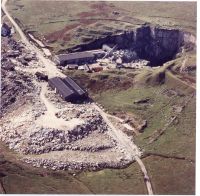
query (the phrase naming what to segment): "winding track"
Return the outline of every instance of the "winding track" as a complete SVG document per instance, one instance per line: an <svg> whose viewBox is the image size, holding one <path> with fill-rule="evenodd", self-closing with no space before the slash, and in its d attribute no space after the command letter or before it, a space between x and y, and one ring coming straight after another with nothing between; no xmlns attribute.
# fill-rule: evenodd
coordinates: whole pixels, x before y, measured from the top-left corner
<svg viewBox="0 0 200 196"><path fill-rule="evenodd" d="M128 160L129 159L135 159L139 165L143 173L148 193L149 194L153 194L151 183L145 167L143 163L139 157L140 156L140 152L136 145L120 130L115 128L108 118L107 119L107 114L102 110L94 103L93 102L93 106L99 111L103 118L110 128L110 133L117 141L119 145L123 148L127 155ZM3 0L2 3L2 9L15 28L18 32L21 38L21 40L29 50L33 51L36 53L39 60L41 64L45 65L44 69L48 74L49 77L58 76L62 76L60 77L66 76L58 70L55 64L50 60L44 57L42 52L34 45L31 44L19 26L11 16L7 10L6 6L7 0Z"/></svg>

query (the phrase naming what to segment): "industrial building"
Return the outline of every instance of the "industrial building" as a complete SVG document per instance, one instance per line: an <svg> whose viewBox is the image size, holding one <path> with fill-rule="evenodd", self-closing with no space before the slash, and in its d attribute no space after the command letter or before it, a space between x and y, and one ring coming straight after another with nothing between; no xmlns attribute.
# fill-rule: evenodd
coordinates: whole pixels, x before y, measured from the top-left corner
<svg viewBox="0 0 200 196"><path fill-rule="evenodd" d="M76 82L69 77L64 78L54 77L55 78L50 78L48 81L50 87L56 91L65 101L75 102L79 102L85 100L88 96L87 92L82 89Z"/></svg>
<svg viewBox="0 0 200 196"><path fill-rule="evenodd" d="M83 64L92 63L98 58L100 58L105 55L105 53L104 51L100 49L101 50L93 50L89 51L79 52L64 54L60 54L55 56L54 58L54 62L58 65L65 66L69 64L75 64L79 65Z"/></svg>

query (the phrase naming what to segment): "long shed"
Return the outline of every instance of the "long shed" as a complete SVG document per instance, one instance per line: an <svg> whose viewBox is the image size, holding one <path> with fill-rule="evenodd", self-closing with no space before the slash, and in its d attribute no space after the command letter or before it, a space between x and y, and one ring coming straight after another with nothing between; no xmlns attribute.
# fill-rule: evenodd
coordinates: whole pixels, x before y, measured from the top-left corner
<svg viewBox="0 0 200 196"><path fill-rule="evenodd" d="M71 53L63 54L56 55L54 58L55 63L58 65L64 66L68 64L75 64L79 65L82 64L86 64L94 62L97 58L101 58L105 55L105 51L101 50L103 49L100 49L96 50L92 50L80 52Z"/></svg>
<svg viewBox="0 0 200 196"><path fill-rule="evenodd" d="M66 101L74 102L81 101L87 98L88 95L86 91L85 91L73 80L69 77L64 78L54 77L55 78L50 78L48 81L50 87L56 91L56 93L57 93Z"/></svg>
<svg viewBox="0 0 200 196"><path fill-rule="evenodd" d="M84 52L80 52L65 54L56 55L54 59L54 60L58 65L62 65L63 66L69 64L82 64L91 62L95 59L95 55L93 53L86 51Z"/></svg>

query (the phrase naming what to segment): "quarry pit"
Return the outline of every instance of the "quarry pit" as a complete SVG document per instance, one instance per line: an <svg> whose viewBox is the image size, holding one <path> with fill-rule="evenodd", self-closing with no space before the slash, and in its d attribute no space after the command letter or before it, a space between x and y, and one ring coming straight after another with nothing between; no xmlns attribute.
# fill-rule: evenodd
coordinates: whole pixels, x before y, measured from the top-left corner
<svg viewBox="0 0 200 196"><path fill-rule="evenodd" d="M84 70L81 65L86 65L85 70L89 71L92 63L98 67L104 67L98 70L102 70L109 64L114 66L109 66L109 68L137 68L136 64L137 65L142 68L144 66L154 67L161 66L165 63L176 58L178 54L182 54L186 51L191 50L195 48L195 43L196 39L192 34L182 31L178 29L170 29L145 25L136 29L132 31L127 31L117 34L113 34L100 38L88 43L82 44L72 48L66 50L59 54L55 56L54 60L58 66L66 66L70 69L80 69Z"/></svg>

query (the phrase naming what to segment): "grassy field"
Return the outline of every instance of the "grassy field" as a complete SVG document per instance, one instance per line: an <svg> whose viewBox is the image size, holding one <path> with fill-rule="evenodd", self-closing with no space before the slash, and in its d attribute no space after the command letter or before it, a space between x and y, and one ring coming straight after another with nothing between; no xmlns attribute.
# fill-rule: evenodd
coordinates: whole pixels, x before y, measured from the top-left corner
<svg viewBox="0 0 200 196"><path fill-rule="evenodd" d="M146 194L146 188L143 179L142 174L137 164L135 162L127 168L123 169L106 169L101 171L93 172L88 171L79 173L75 176L73 175L73 171L69 172L65 171L57 171L57 172L45 169L39 168L34 168L17 160L16 154L9 150L4 145L0 144L0 181L5 189L6 193L11 194L15 193L16 194L74 194L103 194L110 193L115 194Z"/></svg>
<svg viewBox="0 0 200 196"><path fill-rule="evenodd" d="M151 153L149 157L144 158L145 164L149 170L153 184L155 193L160 194L194 194L195 186L195 142L196 96L190 96L196 91L193 87L174 76L173 78L168 65L155 71L149 70L134 71L134 70L107 71L102 73L88 74L81 72L72 72L68 71L66 74L70 75L87 89L94 100L104 106L105 109L109 112L115 114L125 113L130 116L133 115L143 119L147 120L147 126L142 134L134 137L135 143L144 150L144 155ZM188 100L185 108L177 116L176 120L168 126L162 135L154 142L149 142L154 134L165 126L176 113L174 108L182 106ZM165 72L165 79L159 84L157 84L159 72ZM134 104L134 101L146 99L147 97L149 100L148 104ZM190 174L190 179L186 178ZM149 80L146 80L148 74ZM180 157L186 160L179 159ZM185 183L189 186L184 186ZM189 169L184 170L185 167ZM173 171L171 173L166 171Z"/></svg>
<svg viewBox="0 0 200 196"><path fill-rule="evenodd" d="M44 41L50 48L51 46L53 52L56 53L61 50L72 47L76 45L90 41L107 34L110 33L133 29L143 24L148 23L173 28L179 28L196 34L196 2L138 2L136 1L132 2L128 1L124 2L95 2L89 1L91 2L59 1L23 0L8 0L8 6L9 10L13 16L19 20L23 29L28 32L32 32L37 37Z"/></svg>

